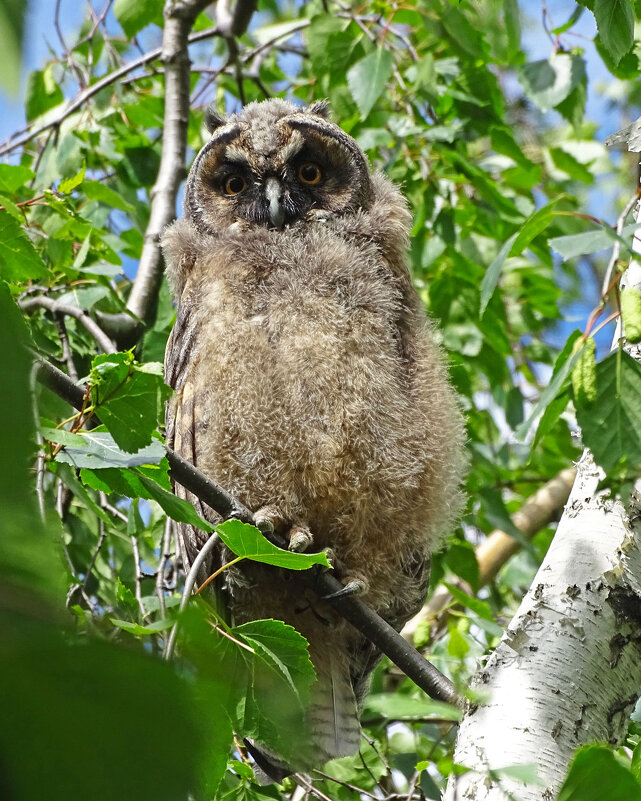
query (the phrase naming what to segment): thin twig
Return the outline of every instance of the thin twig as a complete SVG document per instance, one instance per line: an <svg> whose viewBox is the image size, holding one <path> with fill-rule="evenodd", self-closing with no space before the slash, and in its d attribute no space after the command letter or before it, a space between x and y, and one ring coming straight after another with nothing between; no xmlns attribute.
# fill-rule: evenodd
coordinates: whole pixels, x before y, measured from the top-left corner
<svg viewBox="0 0 641 801"><path fill-rule="evenodd" d="M91 335L95 340L101 349L106 353L113 353L117 350L114 344L95 321L91 319L85 311L75 306L57 301L52 298L45 296L39 296L23 300L19 303L20 307L24 312L34 308L41 307L51 312L55 315L61 314L73 317L79 321Z"/></svg>
<svg viewBox="0 0 641 801"><path fill-rule="evenodd" d="M78 376L73 359L73 354L70 346L68 334L64 320L64 316L58 313L54 315L54 321L56 325L62 349L63 358L66 364L68 373L71 379L76 383L78 382Z"/></svg>
<svg viewBox="0 0 641 801"><path fill-rule="evenodd" d="M604 277L602 285L602 296L605 300L609 291L609 286L612 279L612 275L619 258L621 247L620 239L625 221L627 216L634 206L639 200L639 190L634 195L626 204L623 210L617 220L616 227L617 239L614 244L611 255Z"/></svg>
<svg viewBox="0 0 641 801"><path fill-rule="evenodd" d="M160 617L164 618L166 614L165 601L165 585L164 580L166 564L171 555L169 551L172 532L173 521L169 517L166 519L160 551L156 580L156 593L158 600Z"/></svg>
<svg viewBox="0 0 641 801"><path fill-rule="evenodd" d="M131 534L130 537L135 569L135 596L143 621L147 614L144 606L142 598L141 580L143 576L142 571L140 555L137 537L135 534Z"/></svg>
<svg viewBox="0 0 641 801"><path fill-rule="evenodd" d="M137 58L105 76L78 94L65 110L51 120L35 128L28 126L14 134L17 138L11 137L0 144L0 156L4 155L27 143L49 129L59 129L60 125L71 115L78 110L90 99L101 91L129 73L159 58L162 53L162 48L158 47ZM215 26L190 35L188 39L189 44L200 42L219 34Z"/></svg>
<svg viewBox="0 0 641 801"><path fill-rule="evenodd" d="M35 428L36 441L38 446L37 460L36 465L37 476L36 481L36 492L41 520L45 521L44 477L45 469L45 464L44 441L39 429L40 425L40 419L37 398L37 394L35 385L38 375L38 367L34 363L30 373L29 380L31 395L31 402L32 412Z"/></svg>
<svg viewBox="0 0 641 801"><path fill-rule="evenodd" d="M211 552L218 543L218 536L213 534L200 550L193 563L185 580L185 584L179 608L179 614L184 610L190 598L192 591L197 579L198 572L209 556ZM169 660L172 656L175 645L178 627L178 622L176 622L171 631L165 647L163 658Z"/></svg>

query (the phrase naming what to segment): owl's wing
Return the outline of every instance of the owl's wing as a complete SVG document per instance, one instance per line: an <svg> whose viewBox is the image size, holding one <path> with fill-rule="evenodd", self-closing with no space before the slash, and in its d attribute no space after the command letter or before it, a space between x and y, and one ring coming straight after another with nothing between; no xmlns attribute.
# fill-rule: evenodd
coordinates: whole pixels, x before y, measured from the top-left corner
<svg viewBox="0 0 641 801"><path fill-rule="evenodd" d="M191 368L197 355L197 325L189 303L181 303L178 309L176 322L168 340L165 359L165 382L174 389L174 395L167 405L165 419L167 445L179 455L198 466L198 447L197 422L200 416L200 404L199 389L194 379L194 374ZM184 566L187 572L198 553L210 535L190 524L177 523ZM178 484L174 484L174 493L194 506L197 513L212 524L220 523L220 518L197 497ZM199 584L221 565L221 549L214 548L210 557L198 575ZM222 588L214 586L213 590L218 599L223 600L220 596Z"/></svg>

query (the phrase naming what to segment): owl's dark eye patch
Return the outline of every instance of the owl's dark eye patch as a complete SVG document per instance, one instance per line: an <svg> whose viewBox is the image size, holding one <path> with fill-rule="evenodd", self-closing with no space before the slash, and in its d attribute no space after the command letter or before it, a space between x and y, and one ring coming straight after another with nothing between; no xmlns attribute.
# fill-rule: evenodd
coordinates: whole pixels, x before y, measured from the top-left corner
<svg viewBox="0 0 641 801"><path fill-rule="evenodd" d="M300 164L297 170L297 177L303 184L314 185L320 183L323 177L323 172L320 166L314 162L305 162Z"/></svg>
<svg viewBox="0 0 641 801"><path fill-rule="evenodd" d="M228 175L223 181L222 186L223 190L226 195L231 196L237 195L247 188L247 182L243 175L237 174Z"/></svg>

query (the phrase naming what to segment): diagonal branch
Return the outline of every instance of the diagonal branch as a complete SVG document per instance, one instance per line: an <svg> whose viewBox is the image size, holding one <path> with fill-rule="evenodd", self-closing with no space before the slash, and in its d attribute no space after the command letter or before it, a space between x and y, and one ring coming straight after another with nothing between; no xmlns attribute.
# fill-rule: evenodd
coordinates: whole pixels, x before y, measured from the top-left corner
<svg viewBox="0 0 641 801"><path fill-rule="evenodd" d="M371 641L384 653L411 679L432 698L457 705L460 699L452 682L439 671L402 638L398 632L363 602L353 597L345 596L334 599L334 607L349 623ZM254 523L253 515L241 502L211 480L193 465L167 447L166 452L173 478L224 518L232 515L248 523ZM74 384L68 376L45 360L37 356L38 379L76 409L81 409L87 388ZM307 571L302 576L320 596L330 595L342 589L342 585L331 573Z"/></svg>

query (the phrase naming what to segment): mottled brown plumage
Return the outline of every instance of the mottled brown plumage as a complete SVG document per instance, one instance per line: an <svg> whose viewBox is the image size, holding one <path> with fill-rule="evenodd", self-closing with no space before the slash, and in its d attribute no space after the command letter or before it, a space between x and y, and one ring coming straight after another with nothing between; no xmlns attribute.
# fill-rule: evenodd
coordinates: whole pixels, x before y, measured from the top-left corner
<svg viewBox="0 0 641 801"><path fill-rule="evenodd" d="M185 192L185 217L168 228L163 241L169 280L179 311L167 349L166 380L176 391L167 413L167 443L256 511L272 520L284 535L291 529L296 548L313 536L312 549L333 548L342 580L358 579L366 589L365 601L398 628L421 607L426 593L430 553L440 546L461 508L463 424L440 351L411 282L405 256L410 217L400 192L382 175L370 175L365 158L353 140L329 121L323 103L304 110L279 99L251 105L229 119L211 115L212 138L194 161ZM245 562L242 568L226 571L219 589L235 622L273 616L292 624L307 637L318 678L309 715L312 742L302 745L296 770L357 751L360 738L357 708L379 653L333 611L330 604L308 596L293 575ZM183 525L184 557L189 565L203 542L200 531ZM215 518L197 500L177 487L206 517Z"/></svg>

